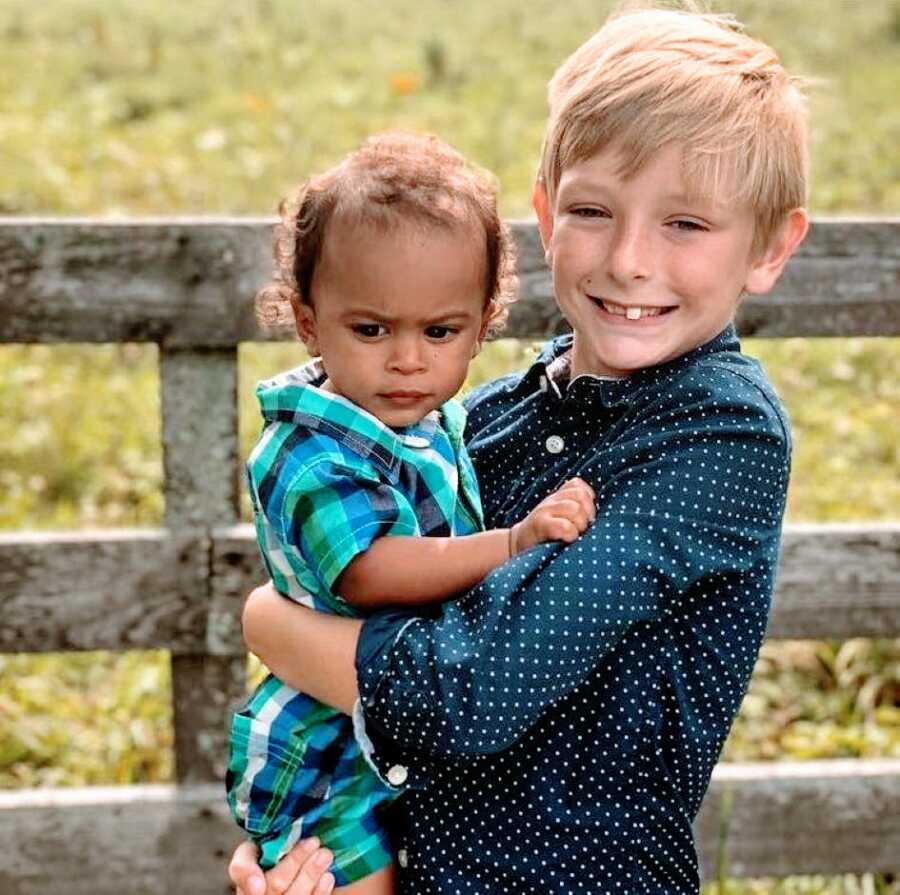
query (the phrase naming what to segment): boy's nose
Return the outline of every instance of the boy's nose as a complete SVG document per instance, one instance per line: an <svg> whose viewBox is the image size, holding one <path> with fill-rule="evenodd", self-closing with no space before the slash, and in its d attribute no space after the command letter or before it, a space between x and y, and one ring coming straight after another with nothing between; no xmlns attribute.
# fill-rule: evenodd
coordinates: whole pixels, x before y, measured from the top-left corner
<svg viewBox="0 0 900 895"><path fill-rule="evenodd" d="M636 280L645 279L650 275L652 255L648 237L641 227L633 225L627 226L623 225L617 228L608 250L607 261L608 273L612 279L623 284Z"/></svg>
<svg viewBox="0 0 900 895"><path fill-rule="evenodd" d="M389 369L404 374L408 374L425 371L427 365L426 346L421 339L410 337L400 337L394 341L388 363Z"/></svg>

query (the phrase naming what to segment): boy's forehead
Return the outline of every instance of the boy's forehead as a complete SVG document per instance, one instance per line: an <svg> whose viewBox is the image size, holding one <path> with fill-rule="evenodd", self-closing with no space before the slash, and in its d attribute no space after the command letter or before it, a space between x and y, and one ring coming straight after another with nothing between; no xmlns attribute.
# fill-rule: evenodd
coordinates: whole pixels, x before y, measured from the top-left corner
<svg viewBox="0 0 900 895"><path fill-rule="evenodd" d="M562 190L583 189L602 189L618 182L629 183L650 169L654 197L661 201L684 202L714 206L741 204L736 178L736 165L731 153L722 153L714 157L707 156L705 164L697 164L693 148L683 144L671 143L636 161L637 154L622 143L603 146L581 153L562 167L556 189L557 197Z"/></svg>

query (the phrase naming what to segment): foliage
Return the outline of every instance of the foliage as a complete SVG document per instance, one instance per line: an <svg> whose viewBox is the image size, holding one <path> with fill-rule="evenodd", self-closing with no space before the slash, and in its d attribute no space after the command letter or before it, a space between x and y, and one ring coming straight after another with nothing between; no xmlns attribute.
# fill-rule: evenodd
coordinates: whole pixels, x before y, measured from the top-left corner
<svg viewBox="0 0 900 895"><path fill-rule="evenodd" d="M334 161L372 131L401 126L435 130L500 177L508 216L525 215L545 115L545 83L557 64L600 24L614 0L533 0L529 3L428 0L389 0L373 15L364 0L248 0L242 3L104 0L57 0L49 5L7 0L0 7L0 118L5 160L0 176L0 212L129 215L181 212L252 213L274 211L276 198L301 177ZM811 101L815 128L812 207L816 211L892 211L900 204L897 145L900 140L900 109L896 103L897 0L778 2L767 0L714 0L713 7L736 12L752 32L776 45L791 68L819 79Z"/></svg>

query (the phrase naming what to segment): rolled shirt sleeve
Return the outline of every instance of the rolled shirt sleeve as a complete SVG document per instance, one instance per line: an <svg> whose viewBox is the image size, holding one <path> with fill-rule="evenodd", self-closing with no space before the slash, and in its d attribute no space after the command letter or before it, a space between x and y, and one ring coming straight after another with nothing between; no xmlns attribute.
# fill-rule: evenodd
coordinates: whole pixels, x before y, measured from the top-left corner
<svg viewBox="0 0 900 895"><path fill-rule="evenodd" d="M408 785L427 780L432 761L455 762L505 749L518 740L548 708L583 683L636 625L646 625L648 638L672 638L672 655L696 642L709 658L709 680L692 686L726 687L722 713L726 732L740 698L766 624L774 578L789 468L789 438L781 416L755 381L710 362L685 374L668 388L659 390L621 421L615 433L560 471L559 482L577 473L591 483L597 494L598 513L595 523L572 545L543 544L513 558L456 602L447 603L438 619L422 619L406 613L376 613L363 627L357 653L360 709L373 763L383 774L396 765L408 770ZM690 711L691 686L675 661L671 670L673 699L684 698L684 711ZM705 624L707 613L734 615L734 630L751 636L727 637L728 626Z"/></svg>

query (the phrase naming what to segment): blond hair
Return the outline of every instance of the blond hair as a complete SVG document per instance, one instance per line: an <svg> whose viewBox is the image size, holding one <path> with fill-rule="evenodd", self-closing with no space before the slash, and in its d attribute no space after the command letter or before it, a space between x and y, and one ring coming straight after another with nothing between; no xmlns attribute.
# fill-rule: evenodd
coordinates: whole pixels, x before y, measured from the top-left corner
<svg viewBox="0 0 900 895"><path fill-rule="evenodd" d="M621 176L632 177L659 149L673 144L683 147L683 176L688 189L696 195L751 205L755 215L754 253L764 250L790 210L806 204L808 167L806 107L801 80L786 73L773 49L747 36L734 17L671 9L630 7L618 11L562 64L550 81L548 92L550 111L542 152L540 174L552 204L563 170L612 145L622 152Z"/></svg>
<svg viewBox="0 0 900 895"><path fill-rule="evenodd" d="M514 244L508 227L498 214L495 178L471 164L458 152L435 136L389 131L369 138L334 168L306 180L280 206L281 222L275 233L276 279L259 291L255 299L259 323L268 328L285 326L298 312L300 304L313 305L312 285L331 221L338 217L348 223L363 224L384 232L405 224L468 231L484 246L484 305L487 315L486 335L496 335L506 322L509 304L515 299L516 287Z"/></svg>

